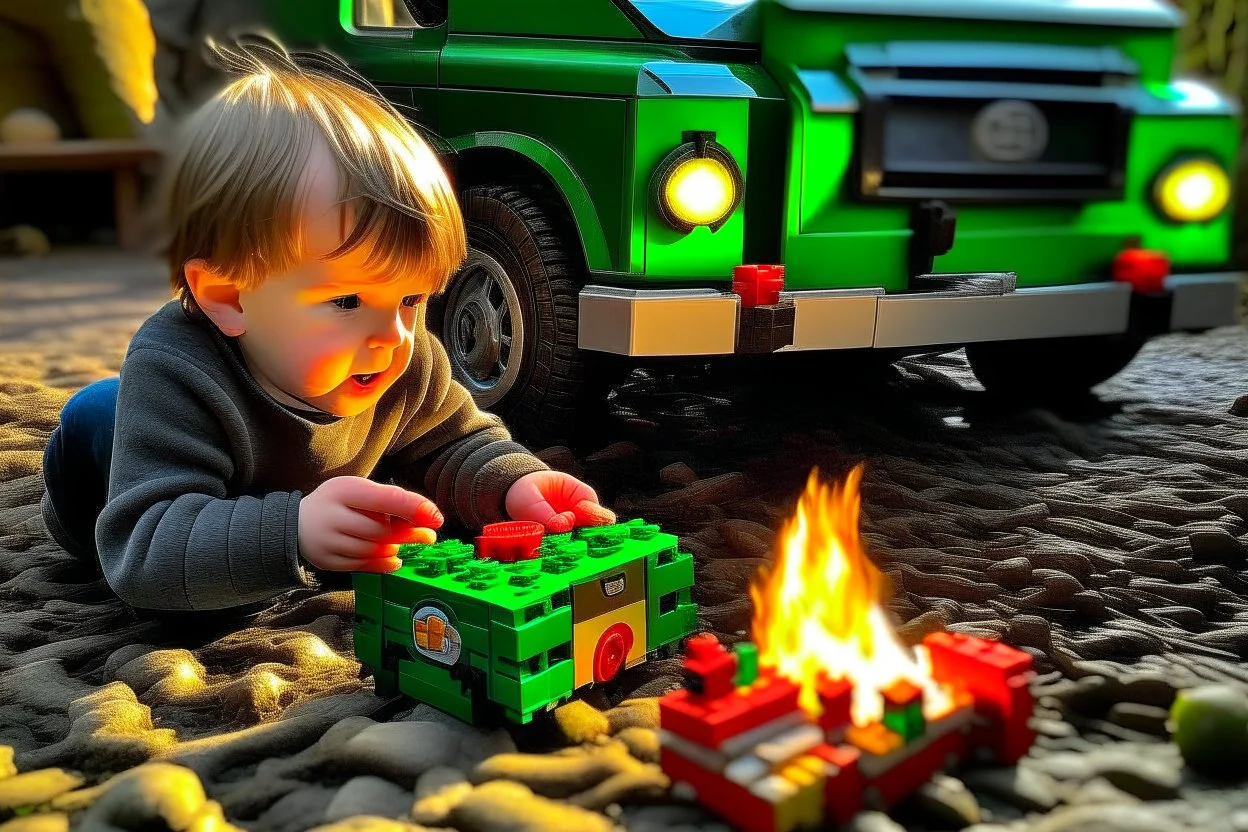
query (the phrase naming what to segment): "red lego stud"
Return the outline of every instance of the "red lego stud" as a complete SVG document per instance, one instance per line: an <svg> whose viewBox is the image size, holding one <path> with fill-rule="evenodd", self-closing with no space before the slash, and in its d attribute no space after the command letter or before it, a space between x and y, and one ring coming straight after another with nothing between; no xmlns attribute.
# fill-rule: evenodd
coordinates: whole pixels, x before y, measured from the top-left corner
<svg viewBox="0 0 1248 832"><path fill-rule="evenodd" d="M480 559L494 560L505 563L536 558L544 533L544 526L540 523L532 521L510 521L484 525L482 534L476 537L476 556Z"/></svg>
<svg viewBox="0 0 1248 832"><path fill-rule="evenodd" d="M1111 272L1114 280L1129 283L1138 294L1154 294L1163 291L1165 278L1170 274L1170 260L1165 252L1130 248L1119 253L1114 259Z"/></svg>
<svg viewBox="0 0 1248 832"><path fill-rule="evenodd" d="M593 672L595 682L602 683L612 680L623 666L634 641L634 635L630 626L619 621L604 632L597 643L593 659Z"/></svg>
<svg viewBox="0 0 1248 832"><path fill-rule="evenodd" d="M736 657L725 649L714 635L709 633L702 633L687 640L684 664L686 672L686 685L693 694L710 699L726 696L735 689L734 681L737 668Z"/></svg>
<svg viewBox="0 0 1248 832"><path fill-rule="evenodd" d="M733 279L733 291L741 297L741 303L744 308L752 308L762 305L773 305L779 302L779 295L784 286L784 265L743 265L734 268Z"/></svg>

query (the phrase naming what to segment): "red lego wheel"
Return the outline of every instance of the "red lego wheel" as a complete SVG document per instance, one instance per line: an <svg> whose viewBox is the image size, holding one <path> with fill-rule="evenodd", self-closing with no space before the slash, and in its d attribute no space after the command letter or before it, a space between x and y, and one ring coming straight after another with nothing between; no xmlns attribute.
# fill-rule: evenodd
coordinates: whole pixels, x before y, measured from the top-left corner
<svg viewBox="0 0 1248 832"><path fill-rule="evenodd" d="M593 664L594 681L600 683L612 680L623 666L634 641L633 631L627 624L620 622L607 629L600 638L595 649Z"/></svg>

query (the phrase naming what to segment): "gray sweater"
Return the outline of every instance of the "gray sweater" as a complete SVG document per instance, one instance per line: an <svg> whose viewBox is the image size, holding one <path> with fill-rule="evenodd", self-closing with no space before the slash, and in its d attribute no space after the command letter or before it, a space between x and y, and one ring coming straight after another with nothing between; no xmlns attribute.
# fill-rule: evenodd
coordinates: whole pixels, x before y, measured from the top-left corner
<svg viewBox="0 0 1248 832"><path fill-rule="evenodd" d="M479 411L468 392L453 380L444 347L425 331L422 306L411 366L371 409L350 418L295 412L270 397L247 370L236 344L207 321L191 320L173 300L146 321L133 338L122 366L108 498L95 530L104 577L119 597L132 606L157 610L212 610L264 601L288 590L318 585L298 555L298 520L301 497L332 477L351 475L395 482L430 497L449 520L471 528L506 519L503 503L508 488L523 475L548 467L513 440L497 416Z"/></svg>

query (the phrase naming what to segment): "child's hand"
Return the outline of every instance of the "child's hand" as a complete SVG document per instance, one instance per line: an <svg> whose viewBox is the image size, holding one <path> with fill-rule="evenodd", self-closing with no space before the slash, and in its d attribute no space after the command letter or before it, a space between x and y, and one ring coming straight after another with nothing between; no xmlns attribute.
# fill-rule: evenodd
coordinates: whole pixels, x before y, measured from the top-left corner
<svg viewBox="0 0 1248 832"><path fill-rule="evenodd" d="M443 516L434 503L422 495L391 485L378 483L361 477L343 476L328 480L302 499L299 508L299 548L303 558L318 568L337 571L393 572L402 565L397 555L399 543L432 543L437 539L434 530L443 524Z"/></svg>
<svg viewBox="0 0 1248 832"><path fill-rule="evenodd" d="M548 532L555 533L567 532L577 525L588 526L615 523L615 514L599 504L597 495L591 487L566 473L550 470L542 470L525 475L514 483L507 493L505 500L506 511L512 519L534 521L544 524Z"/></svg>

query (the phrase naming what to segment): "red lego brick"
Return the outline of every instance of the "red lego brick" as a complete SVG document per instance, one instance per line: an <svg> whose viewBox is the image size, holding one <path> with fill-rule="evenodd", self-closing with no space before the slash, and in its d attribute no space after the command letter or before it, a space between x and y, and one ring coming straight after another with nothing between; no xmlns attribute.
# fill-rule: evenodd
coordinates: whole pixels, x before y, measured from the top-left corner
<svg viewBox="0 0 1248 832"><path fill-rule="evenodd" d="M1114 280L1129 283L1137 293L1154 294L1163 291L1165 278L1170 274L1170 261L1166 252L1131 248L1120 252L1113 261L1111 273Z"/></svg>
<svg viewBox="0 0 1248 832"><path fill-rule="evenodd" d="M750 308L775 304L779 302L779 295L784 285L784 265L743 265L734 268L733 277L733 291L741 297L741 303L744 308Z"/></svg>
<svg viewBox="0 0 1248 832"><path fill-rule="evenodd" d="M692 693L701 700L718 699L734 691L737 666L736 656L728 652L713 634L702 633L688 640L684 665L688 678L686 683Z"/></svg>
<svg viewBox="0 0 1248 832"><path fill-rule="evenodd" d="M481 559L495 560L505 563L536 558L543 538L544 527L541 523L530 521L510 521L484 525L482 534L476 537L476 556Z"/></svg>
<svg viewBox="0 0 1248 832"><path fill-rule="evenodd" d="M746 788L702 767L669 748L663 747L660 752L660 767L673 783L685 782L695 790L697 801L707 809L731 821L733 826L746 832L776 832L776 811L774 806L751 792Z"/></svg>
<svg viewBox="0 0 1248 832"><path fill-rule="evenodd" d="M933 677L939 682L967 692L973 697L976 711L992 721L992 726L986 734L990 748L1001 763L1012 763L1025 754L1035 739L1034 731L1028 726L1035 705L1028 686L1032 676L1032 661L1029 655L996 641L976 638L957 633L940 632L928 635L923 641L931 657Z"/></svg>
<svg viewBox="0 0 1248 832"><path fill-rule="evenodd" d="M798 697L801 689L789 680L764 672L753 686L715 699L700 697L687 690L679 690L668 694L660 699L660 723L662 728L691 741L715 749L727 739L798 710Z"/></svg>
<svg viewBox="0 0 1248 832"><path fill-rule="evenodd" d="M897 764L873 779L865 780L864 789L874 788L880 804L874 807L883 810L890 808L915 791L935 774L945 768L947 760L952 758L961 759L966 751L966 736L960 731L951 731L925 746L905 755Z"/></svg>
<svg viewBox="0 0 1248 832"><path fill-rule="evenodd" d="M847 824L862 808L863 779L858 768L859 751L849 746L836 746L824 744L809 752L834 765L838 771L829 774L825 784L825 815L838 824Z"/></svg>
<svg viewBox="0 0 1248 832"><path fill-rule="evenodd" d="M838 739L851 722L854 684L846 679L832 679L822 673L816 680L816 689L822 709L819 719L819 725L830 739Z"/></svg>

